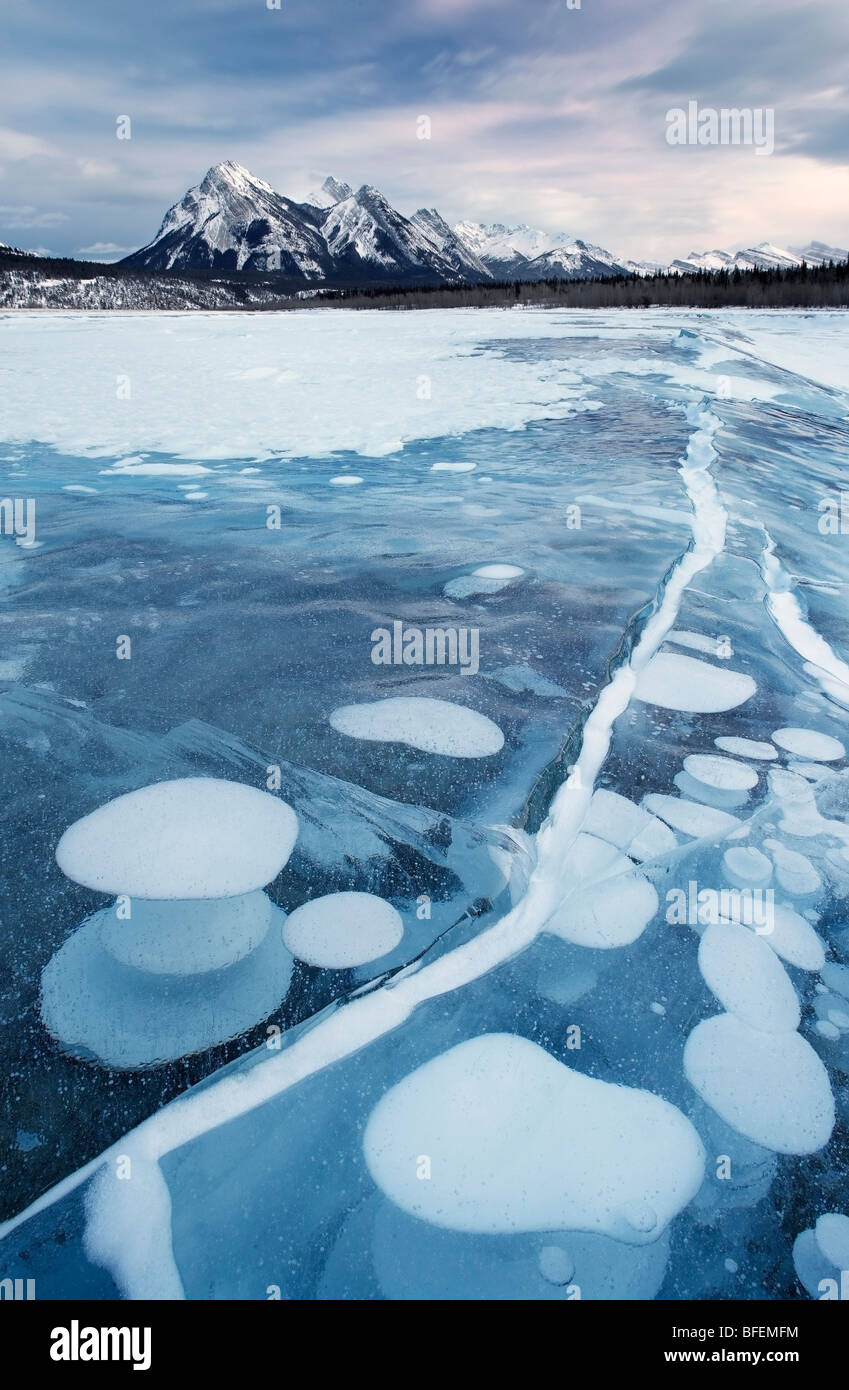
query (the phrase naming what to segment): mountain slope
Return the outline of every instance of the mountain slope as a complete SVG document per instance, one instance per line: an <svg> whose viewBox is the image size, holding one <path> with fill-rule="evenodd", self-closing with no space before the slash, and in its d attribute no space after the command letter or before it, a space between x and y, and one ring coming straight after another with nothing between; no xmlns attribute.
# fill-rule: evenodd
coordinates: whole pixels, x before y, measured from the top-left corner
<svg viewBox="0 0 849 1390"><path fill-rule="evenodd" d="M623 266L604 248L592 245L564 233L549 234L523 224L508 226L498 223L486 224L464 221L454 227L455 236L481 261L494 278L510 280L538 280L552 278L575 279L604 277L624 273Z"/></svg>
<svg viewBox="0 0 849 1390"><path fill-rule="evenodd" d="M829 246L819 241L813 241L803 248L790 248L807 264L813 266L823 266L831 262L836 264L845 261L849 258L849 250Z"/></svg>
<svg viewBox="0 0 849 1390"><path fill-rule="evenodd" d="M434 208L429 209L423 208L417 211L410 220L426 238L430 240L437 250L450 264L457 275L468 279L484 281L492 277L492 272L483 261L451 228Z"/></svg>
<svg viewBox="0 0 849 1390"><path fill-rule="evenodd" d="M437 283L461 278L449 259L417 224L399 214L376 188L364 184L356 193L333 205L324 216L321 227L328 251L337 270L364 271L372 278L396 279L400 276L404 282Z"/></svg>
<svg viewBox="0 0 849 1390"><path fill-rule="evenodd" d="M553 278L570 280L583 279L607 278L628 273L622 265L617 262L611 254L600 247L589 245L579 240L570 245L557 247L525 263L521 268L518 278L534 281Z"/></svg>

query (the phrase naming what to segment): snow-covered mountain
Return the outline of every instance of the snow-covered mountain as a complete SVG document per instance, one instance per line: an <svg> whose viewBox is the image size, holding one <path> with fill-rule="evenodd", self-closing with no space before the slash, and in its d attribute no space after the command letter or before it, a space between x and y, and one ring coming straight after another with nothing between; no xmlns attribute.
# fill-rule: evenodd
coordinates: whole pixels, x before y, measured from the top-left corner
<svg viewBox="0 0 849 1390"><path fill-rule="evenodd" d="M792 248L795 253L810 266L826 265L830 262L839 263L849 259L849 251L840 248L832 247L818 241L813 241L803 248Z"/></svg>
<svg viewBox="0 0 849 1390"><path fill-rule="evenodd" d="M563 279L567 280L607 278L625 273L623 266L616 261L612 254L600 247L588 244L579 240L569 245L559 246L517 267L511 278L526 280Z"/></svg>
<svg viewBox="0 0 849 1390"><path fill-rule="evenodd" d="M847 259L849 252L839 248L829 247L819 242L811 242L807 247L795 250L782 248L766 241L755 247L740 250L733 254L722 250L713 250L700 253L692 252L685 258L677 259L670 263L668 270L673 273L690 273L701 270L712 271L737 269L744 271L755 269L765 270L798 268L804 263L811 265L824 265L831 261L839 262Z"/></svg>
<svg viewBox="0 0 849 1390"><path fill-rule="evenodd" d="M509 226L499 223L483 224L472 221L462 221L454 226L454 233L480 260L491 268L493 273L501 278L505 278L522 265L560 246L569 245L573 239L564 233L551 235L523 224Z"/></svg>
<svg viewBox="0 0 849 1390"><path fill-rule="evenodd" d="M492 272L468 244L463 241L434 208L429 209L423 208L417 211L410 220L430 240L445 259L449 262L456 273L464 278L483 281L492 278Z"/></svg>
<svg viewBox="0 0 849 1390"><path fill-rule="evenodd" d="M449 259L418 223L402 216L375 187L363 185L359 190L328 208L321 224L321 231L336 271L349 271L355 279L380 277L397 283L454 281L467 277L456 270Z"/></svg>
<svg viewBox="0 0 849 1390"><path fill-rule="evenodd" d="M318 209L290 201L241 166L229 160L210 169L200 184L190 189L180 201L169 209L157 234L149 244L122 260L121 265L154 270L202 270L277 271L309 281L323 280L334 268L319 227L321 215Z"/></svg>
<svg viewBox="0 0 849 1390"><path fill-rule="evenodd" d="M310 195L306 200L308 204L325 210L337 203L353 195L353 190L348 184L340 182L332 176L328 176L319 190Z"/></svg>
<svg viewBox="0 0 849 1390"><path fill-rule="evenodd" d="M455 236L470 249L494 278L508 280L578 279L601 278L623 273L623 267L610 252L565 233L550 234L523 224L508 226L499 223L487 224L465 221L454 225Z"/></svg>
<svg viewBox="0 0 849 1390"><path fill-rule="evenodd" d="M154 270L280 272L307 283L440 283L488 277L488 272L461 243L434 209L409 219L400 214L377 189L366 184L354 192L349 185L331 177L302 204L290 200L238 164L229 161L215 166L168 211L153 241L121 262L124 266Z"/></svg>

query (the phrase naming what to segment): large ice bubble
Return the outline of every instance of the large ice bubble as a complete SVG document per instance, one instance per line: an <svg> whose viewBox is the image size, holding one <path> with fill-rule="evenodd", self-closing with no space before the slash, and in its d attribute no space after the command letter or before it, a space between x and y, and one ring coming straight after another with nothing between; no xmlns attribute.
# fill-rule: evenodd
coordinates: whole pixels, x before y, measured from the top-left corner
<svg viewBox="0 0 849 1390"><path fill-rule="evenodd" d="M600 1232L635 1245L657 1240L673 1217L695 1196L704 1175L704 1148L691 1122L672 1105L649 1092L597 1080L577 1073L525 1038L497 1032L467 1040L421 1066L385 1094L371 1113L363 1139L366 1162L376 1185L406 1213L453 1230L486 1233L574 1230ZM430 1180L419 1179L422 1155L430 1158Z"/></svg>

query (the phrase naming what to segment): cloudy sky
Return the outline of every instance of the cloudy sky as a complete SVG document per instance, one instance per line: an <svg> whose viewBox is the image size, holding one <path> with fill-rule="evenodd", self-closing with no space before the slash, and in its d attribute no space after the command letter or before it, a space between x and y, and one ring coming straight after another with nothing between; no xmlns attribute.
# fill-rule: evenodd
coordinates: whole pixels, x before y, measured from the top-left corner
<svg viewBox="0 0 849 1390"><path fill-rule="evenodd" d="M844 0L580 0L580 9L557 0L305 0L247 0L0 0L0 240L31 249L111 258L152 238L166 209L214 163L233 158L291 197L303 197L330 172L351 184L374 183L404 212L435 205L448 220L517 221L594 240L621 255L658 259L716 246L732 249L765 240L797 246L814 239L849 247L849 7ZM692 100L703 106L774 109L775 153L760 156L753 147L669 146L665 113ZM132 139L117 139L117 121L130 116ZM423 114L430 118L431 139L416 138Z"/></svg>

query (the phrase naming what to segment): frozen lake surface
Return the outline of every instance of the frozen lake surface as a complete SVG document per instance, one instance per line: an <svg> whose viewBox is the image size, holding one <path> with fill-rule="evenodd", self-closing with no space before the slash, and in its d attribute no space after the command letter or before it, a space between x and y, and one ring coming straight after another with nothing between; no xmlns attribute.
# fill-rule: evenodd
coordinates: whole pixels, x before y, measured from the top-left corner
<svg viewBox="0 0 849 1390"><path fill-rule="evenodd" d="M0 315L0 457L2 464L0 747L2 754L2 1139L0 1276L36 1278L38 1297L230 1299L828 1298L846 1247L849 1068L849 335L841 313L514 312ZM291 848L262 796L247 818L197 791L197 778L239 783L293 808L298 836ZM134 797L86 822L106 803L164 781L179 782L149 814Z"/></svg>

